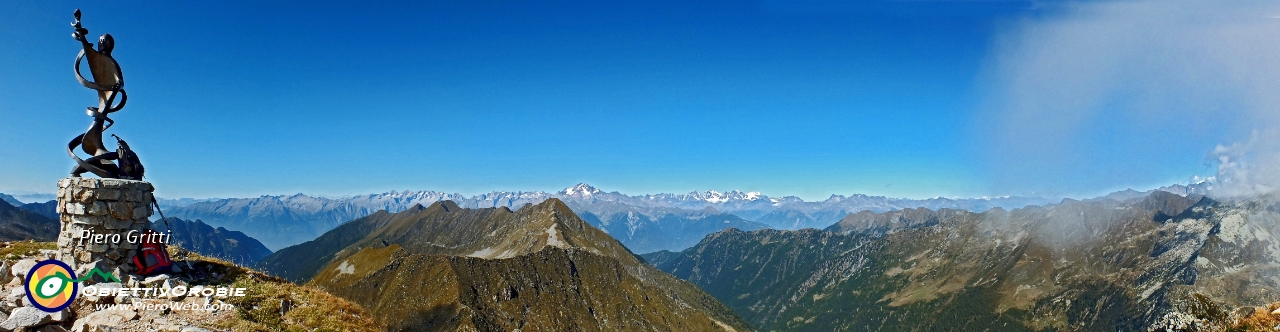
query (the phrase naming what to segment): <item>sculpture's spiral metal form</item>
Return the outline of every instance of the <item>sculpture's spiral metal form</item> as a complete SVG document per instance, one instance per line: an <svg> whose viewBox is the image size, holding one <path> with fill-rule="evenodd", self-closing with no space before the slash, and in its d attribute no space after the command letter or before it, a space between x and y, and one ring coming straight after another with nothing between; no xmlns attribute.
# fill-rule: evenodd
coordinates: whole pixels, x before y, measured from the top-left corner
<svg viewBox="0 0 1280 332"><path fill-rule="evenodd" d="M102 140L104 131L110 128L115 122L107 116L122 109L127 101L127 94L123 88L124 84L123 74L118 63L110 56L114 46L114 39L109 33L100 36L96 51L93 44L87 41L88 30L82 27L80 20L81 12L77 9L74 13L75 21L71 23L74 28L73 38L81 42L82 49L77 56L74 69L77 80L82 86L97 91L99 102L98 107L88 107L86 113L95 119L86 132L69 141L67 152L77 164L71 175L77 177L86 172L90 172L101 177L140 180L143 175L143 168L137 157L118 136L118 151L108 151ZM80 69L81 61L87 62L94 81L90 81L81 75ZM74 151L77 146L92 157L81 159ZM114 104L116 96L120 97L119 103ZM121 160L118 165L112 160Z"/></svg>

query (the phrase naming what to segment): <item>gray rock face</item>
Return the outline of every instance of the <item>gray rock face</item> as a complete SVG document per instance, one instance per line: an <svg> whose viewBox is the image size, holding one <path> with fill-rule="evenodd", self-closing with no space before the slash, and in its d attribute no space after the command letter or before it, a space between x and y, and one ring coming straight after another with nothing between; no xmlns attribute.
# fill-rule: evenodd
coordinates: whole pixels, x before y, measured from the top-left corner
<svg viewBox="0 0 1280 332"><path fill-rule="evenodd" d="M6 302L15 304L16 305L21 304L22 299L25 298L26 292L24 287L16 287L9 293L5 299Z"/></svg>
<svg viewBox="0 0 1280 332"><path fill-rule="evenodd" d="M34 267L37 262L33 259L24 259L15 263L13 267L11 268L10 273L13 277L20 278L25 278L26 274Z"/></svg>
<svg viewBox="0 0 1280 332"><path fill-rule="evenodd" d="M0 261L0 284L8 283L13 279L13 275L11 273L11 269L10 264L6 261Z"/></svg>
<svg viewBox="0 0 1280 332"><path fill-rule="evenodd" d="M15 330L19 328L28 328L46 324L52 321L50 314L41 310L31 307L22 307L14 310L10 313L8 318L0 323L0 329Z"/></svg>

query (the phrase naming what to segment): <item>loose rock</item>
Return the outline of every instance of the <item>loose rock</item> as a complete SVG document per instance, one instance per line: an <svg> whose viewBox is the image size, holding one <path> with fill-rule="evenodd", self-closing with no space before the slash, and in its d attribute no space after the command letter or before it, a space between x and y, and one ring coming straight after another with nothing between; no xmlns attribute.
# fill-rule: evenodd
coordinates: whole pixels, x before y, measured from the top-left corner
<svg viewBox="0 0 1280 332"><path fill-rule="evenodd" d="M97 311L75 321L73 325L72 332L90 332L101 326L117 326L124 322L135 319L138 315L135 311L128 309L122 309L118 310L109 310Z"/></svg>
<svg viewBox="0 0 1280 332"><path fill-rule="evenodd" d="M10 272L11 275L20 279L25 277L32 267L34 267L37 262L33 259L24 259L15 263Z"/></svg>
<svg viewBox="0 0 1280 332"><path fill-rule="evenodd" d="M143 285L150 286L155 286L166 281L166 280L170 279L170 276L166 274L161 274L146 278L142 283Z"/></svg>
<svg viewBox="0 0 1280 332"><path fill-rule="evenodd" d="M7 261L0 261L0 283L8 283L13 279L13 275L11 273L11 267Z"/></svg>
<svg viewBox="0 0 1280 332"><path fill-rule="evenodd" d="M39 309L32 307L22 307L14 310L5 321L0 322L0 329L10 330L15 330L19 328L27 328L42 325L52 321L49 314Z"/></svg>

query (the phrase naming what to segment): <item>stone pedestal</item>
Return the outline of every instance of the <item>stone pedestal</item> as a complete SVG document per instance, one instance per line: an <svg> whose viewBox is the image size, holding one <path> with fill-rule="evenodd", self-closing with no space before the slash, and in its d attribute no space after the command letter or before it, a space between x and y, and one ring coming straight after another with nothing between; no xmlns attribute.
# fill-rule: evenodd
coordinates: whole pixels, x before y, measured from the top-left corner
<svg viewBox="0 0 1280 332"><path fill-rule="evenodd" d="M126 273L132 270L131 263L138 244L128 240L131 230L138 234L150 227L149 218L152 213L151 203L153 188L149 182L114 179L86 178L62 178L59 183L57 211L60 215L61 229L58 240L60 259L76 269L88 265L110 269L118 267ZM95 236L82 239L87 231Z"/></svg>

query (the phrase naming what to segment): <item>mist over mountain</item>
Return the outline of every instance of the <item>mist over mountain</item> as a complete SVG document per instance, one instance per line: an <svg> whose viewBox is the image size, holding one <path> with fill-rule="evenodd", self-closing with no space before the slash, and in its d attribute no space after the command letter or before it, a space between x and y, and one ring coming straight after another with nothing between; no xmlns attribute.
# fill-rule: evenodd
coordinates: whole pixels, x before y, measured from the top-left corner
<svg viewBox="0 0 1280 332"><path fill-rule="evenodd" d="M1125 200L1097 199L1009 210L994 209L980 213L961 210L908 209L882 213L864 212L850 215L825 230L762 230L750 232L727 230L713 234L686 251L649 253L644 257L658 267L702 287L762 330L927 330L940 326L964 330L1143 330L1185 326L1225 326L1233 310L1267 305L1280 296L1280 240L1272 233L1280 227L1280 199L1270 195L1241 201L1218 201L1198 195L1183 196L1156 189L1145 196Z"/></svg>
<svg viewBox="0 0 1280 332"><path fill-rule="evenodd" d="M260 240L269 248L278 249L312 239L344 222L372 214L377 211L399 212L415 205L427 206L439 201L450 200L464 208L519 207L525 204L536 204L551 198L560 199L594 226L606 231L640 252L684 249L705 235L729 227L751 230L767 227L783 229L824 228L838 221L847 214L868 210L879 212L916 207L961 209L983 211L995 207L1016 207L1049 203L1049 199L1016 197L961 199L940 198L917 200L861 195L844 196L834 195L825 201L809 202L793 196L774 198L755 192L732 191L728 192L709 191L672 194L628 195L616 192L605 192L586 184L579 184L558 192L494 192L470 197L433 191L409 191L330 198L302 195L220 199L196 202L167 210L168 215L185 219L200 219L212 225L240 231Z"/></svg>
<svg viewBox="0 0 1280 332"><path fill-rule="evenodd" d="M525 205L514 211L506 207L466 209L451 201L437 202L428 207L417 205L399 213L379 212L340 226L314 240L277 251L258 265L266 271L315 286L361 304L395 330L580 330L587 331L642 330L737 331L750 330L750 326L705 292L644 263L619 242L579 218L559 199L550 199L536 205Z"/></svg>
<svg viewBox="0 0 1280 332"><path fill-rule="evenodd" d="M167 211L170 209L175 209L197 203L218 200L217 198L205 198L201 199L191 198L187 198L169 199L156 197L157 202L161 209Z"/></svg>

